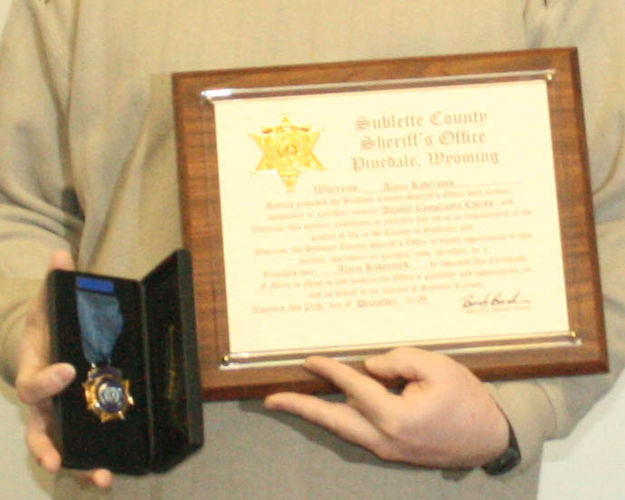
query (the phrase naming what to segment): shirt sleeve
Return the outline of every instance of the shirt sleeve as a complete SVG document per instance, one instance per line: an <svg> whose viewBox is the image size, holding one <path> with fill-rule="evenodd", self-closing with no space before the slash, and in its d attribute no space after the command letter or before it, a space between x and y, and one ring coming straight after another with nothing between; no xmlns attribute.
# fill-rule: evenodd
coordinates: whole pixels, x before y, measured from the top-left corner
<svg viewBox="0 0 625 500"><path fill-rule="evenodd" d="M595 218L610 367L609 373L596 375L549 378L533 381L522 381L492 384L493 394L513 425L519 441L523 459L521 468L539 457L544 440L566 436L595 403L609 390L625 364L625 240L625 98L625 4L619 0L537 0L528 2L526 13L527 34L530 45L537 47L575 46L578 50L582 77L582 87L594 204Z"/></svg>
<svg viewBox="0 0 625 500"><path fill-rule="evenodd" d="M73 188L69 145L66 138L71 80L71 56L75 8L73 0L16 0L10 10L0 48L0 178L0 368L5 379L12 383L15 372L16 351L28 303L37 292L45 275L50 254L60 248L75 250L82 226L82 216Z"/></svg>

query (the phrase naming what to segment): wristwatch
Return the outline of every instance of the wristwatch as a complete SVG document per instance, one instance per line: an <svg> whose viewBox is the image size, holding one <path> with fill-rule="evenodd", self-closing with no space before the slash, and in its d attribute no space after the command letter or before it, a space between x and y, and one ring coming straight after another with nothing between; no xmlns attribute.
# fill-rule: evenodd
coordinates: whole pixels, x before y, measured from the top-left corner
<svg viewBox="0 0 625 500"><path fill-rule="evenodd" d="M497 458L488 464L482 466L482 468L488 475L500 475L510 471L521 462L521 454L517 439L513 429L507 418L506 420L508 424L509 440L507 449Z"/></svg>

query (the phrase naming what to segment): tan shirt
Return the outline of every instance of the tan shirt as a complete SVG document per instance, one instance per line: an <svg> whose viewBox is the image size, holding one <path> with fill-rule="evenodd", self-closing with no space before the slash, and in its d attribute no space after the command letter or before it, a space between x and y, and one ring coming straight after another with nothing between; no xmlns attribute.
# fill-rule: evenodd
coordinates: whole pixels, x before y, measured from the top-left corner
<svg viewBox="0 0 625 500"><path fill-rule="evenodd" d="M615 373L623 364L624 273L620 265L625 244L623 228L624 163L623 138L625 79L623 73L623 4L618 0L552 0L547 5L541 0L162 0L20 0L11 11L0 59L0 343L5 377L14 376L15 345L21 331L25 301L34 295L45 273L49 254L59 246L72 249L82 269L139 278L174 248L181 246L170 80L173 71L518 49L534 46L580 45L587 119L612 362ZM522 448L523 464L516 472L498 479L487 478L481 470L462 472L429 471L398 464L383 463L368 453L296 418L265 413L258 401L205 403L206 444L202 452L164 477L119 478L112 494L124 498L497 498L532 498L536 491L542 440L563 435L611 385L614 376L601 376L503 383L493 386L493 393L514 426ZM59 482L59 496L88 494L66 475Z"/></svg>

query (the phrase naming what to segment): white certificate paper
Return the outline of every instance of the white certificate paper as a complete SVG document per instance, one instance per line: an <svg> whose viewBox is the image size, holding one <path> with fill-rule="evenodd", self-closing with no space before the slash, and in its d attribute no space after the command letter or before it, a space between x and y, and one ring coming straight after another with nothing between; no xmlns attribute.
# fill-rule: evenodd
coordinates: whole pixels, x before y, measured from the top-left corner
<svg viewBox="0 0 625 500"><path fill-rule="evenodd" d="M340 92L218 100L214 102L219 174L230 352L236 353L272 352L454 340L470 342L475 339L569 331L546 80L462 84L452 86Z"/></svg>

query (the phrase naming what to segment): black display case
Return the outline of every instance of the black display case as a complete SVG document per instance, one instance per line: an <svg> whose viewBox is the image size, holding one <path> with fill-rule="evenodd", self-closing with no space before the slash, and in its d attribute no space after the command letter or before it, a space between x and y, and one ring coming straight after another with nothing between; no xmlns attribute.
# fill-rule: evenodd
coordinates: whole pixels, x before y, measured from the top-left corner
<svg viewBox="0 0 625 500"><path fill-rule="evenodd" d="M202 402L196 338L191 262L188 252L179 249L140 281L113 277L57 270L50 273L48 283L51 360L71 363L76 368L77 376L67 389L55 398L53 438L63 457L63 466L80 469L106 468L118 473L135 474L164 471L174 466L203 444Z"/></svg>

